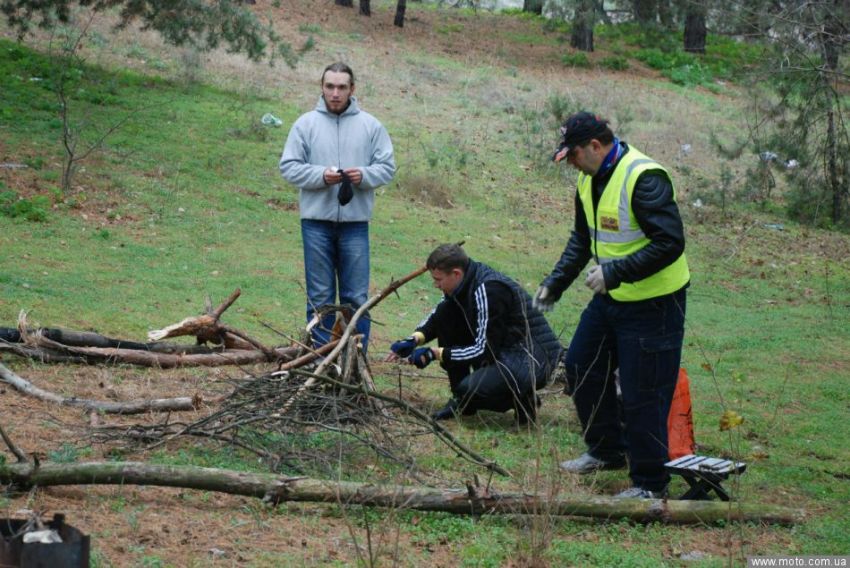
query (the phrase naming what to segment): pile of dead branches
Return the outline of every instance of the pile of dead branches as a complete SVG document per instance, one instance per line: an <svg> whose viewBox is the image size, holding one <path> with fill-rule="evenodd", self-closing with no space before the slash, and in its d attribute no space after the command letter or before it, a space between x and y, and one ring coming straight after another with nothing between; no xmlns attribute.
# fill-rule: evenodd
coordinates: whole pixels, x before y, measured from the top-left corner
<svg viewBox="0 0 850 568"><path fill-rule="evenodd" d="M96 442L125 444L128 450L151 450L185 437L212 440L253 453L267 463L272 471L291 474L332 475L340 466L365 467L377 461L392 462L418 480L428 475L417 466L414 449L418 438L435 436L457 455L485 468L507 475L504 469L480 456L462 444L447 430L408 402L370 389L363 380L343 382L332 373L321 375L301 370L272 373L246 380L237 386L215 411L196 421L184 422L169 417L157 424L139 424L128 426L100 426L92 432ZM361 359L350 376L358 378L365 359Z"/></svg>
<svg viewBox="0 0 850 568"><path fill-rule="evenodd" d="M252 453L262 459L275 472L327 475L339 470L341 464L359 466L387 459L415 478L423 477L415 458L415 445L422 436L435 436L455 454L491 471L507 475L505 470L463 445L438 423L404 399L377 391L359 336L354 333L359 318L403 284L424 272L424 267L393 283L353 313L340 309L331 342L315 350L299 341L287 346L269 347L220 321L223 313L241 295L238 289L215 310L207 299L206 313L149 333L150 343L141 343L104 337L94 333L45 328L30 331L23 313L15 330L3 329L0 350L46 362L137 365L164 369L183 366L270 363L276 370L230 380L230 393L207 398L196 392L192 396L124 402L98 401L63 396L41 389L0 364L0 378L21 392L52 403L82 408L91 414L87 439L108 445L120 453L150 450L189 439L203 439L219 448L224 445ZM101 414L145 414L145 420L132 424L104 423ZM183 335L195 336L197 345L165 344L160 340ZM190 421L181 419L185 410L202 411L203 417ZM153 413L164 413L161 420L151 420Z"/></svg>

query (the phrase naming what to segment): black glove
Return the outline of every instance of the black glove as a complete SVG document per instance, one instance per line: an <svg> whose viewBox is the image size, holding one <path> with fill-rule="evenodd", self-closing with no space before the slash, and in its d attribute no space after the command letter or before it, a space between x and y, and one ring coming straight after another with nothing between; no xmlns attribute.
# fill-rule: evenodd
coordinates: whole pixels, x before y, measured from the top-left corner
<svg viewBox="0 0 850 568"><path fill-rule="evenodd" d="M433 350L429 347L422 347L417 349L408 357L408 361L413 364L418 368L423 369L429 365L435 358Z"/></svg>
<svg viewBox="0 0 850 568"><path fill-rule="evenodd" d="M409 357L413 352L417 345L417 341L412 335L401 340L395 342L390 346L391 351L400 357Z"/></svg>
<svg viewBox="0 0 850 568"><path fill-rule="evenodd" d="M347 205L352 199L354 195L352 184L348 176L342 171L339 172L343 179L338 192L338 200L340 205L343 206Z"/></svg>

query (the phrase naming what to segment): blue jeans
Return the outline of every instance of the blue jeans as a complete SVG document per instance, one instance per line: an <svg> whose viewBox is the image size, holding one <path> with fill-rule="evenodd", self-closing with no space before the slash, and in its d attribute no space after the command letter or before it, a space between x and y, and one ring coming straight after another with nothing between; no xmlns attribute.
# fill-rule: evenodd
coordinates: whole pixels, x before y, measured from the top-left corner
<svg viewBox="0 0 850 568"><path fill-rule="evenodd" d="M686 306L686 293L684 288L672 294L639 302L618 302L605 295L595 295L582 314L576 331L566 355L566 372L589 452L592 456L606 460L620 460L624 454L628 457L630 477L635 486L654 491L662 490L670 480L663 464L668 461L667 422L681 358ZM614 371L619 368L622 408L617 399Z"/></svg>
<svg viewBox="0 0 850 568"><path fill-rule="evenodd" d="M339 304L349 306L354 312L367 301L370 275L368 222L338 222L301 219L301 228L304 252L305 275L308 298L306 312L308 322L312 319L315 311L323 306L337 304L337 290L339 294ZM312 335L316 347L330 342L330 333L335 320L335 311L324 315L319 325L313 328ZM356 325L356 331L363 334L364 350L368 343L371 322L367 313L361 316Z"/></svg>

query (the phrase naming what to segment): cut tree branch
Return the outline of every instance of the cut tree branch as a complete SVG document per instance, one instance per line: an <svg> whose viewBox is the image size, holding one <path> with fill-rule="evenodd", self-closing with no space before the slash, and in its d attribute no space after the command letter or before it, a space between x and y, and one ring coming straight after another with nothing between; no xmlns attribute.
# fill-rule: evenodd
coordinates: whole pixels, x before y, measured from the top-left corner
<svg viewBox="0 0 850 568"><path fill-rule="evenodd" d="M213 310L207 309L207 313L201 316L195 316L186 318L180 322L159 330L153 330L148 333L148 338L155 341L171 337L190 335L195 337L201 342L223 343L227 348L240 349L260 349L270 360L274 360L274 351L244 334L224 325L219 322L221 316L236 300L241 295L241 289L237 288L223 303Z"/></svg>
<svg viewBox="0 0 850 568"><path fill-rule="evenodd" d="M25 455L17 446L6 433L4 428L0 425L0 436L9 449L17 459L18 463L24 463L28 461Z"/></svg>
<svg viewBox="0 0 850 568"><path fill-rule="evenodd" d="M203 402L201 396L145 400L122 403L89 400L73 397L67 398L37 387L0 364L0 379L21 392L47 402L54 403L65 406L81 408L87 411L93 411L111 414L137 414L155 411L162 412L197 410Z"/></svg>

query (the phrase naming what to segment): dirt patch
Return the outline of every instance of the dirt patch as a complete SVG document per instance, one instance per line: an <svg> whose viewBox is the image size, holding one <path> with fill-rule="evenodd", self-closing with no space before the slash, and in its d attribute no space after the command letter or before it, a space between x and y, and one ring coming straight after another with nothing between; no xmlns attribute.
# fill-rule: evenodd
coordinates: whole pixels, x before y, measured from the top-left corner
<svg viewBox="0 0 850 568"><path fill-rule="evenodd" d="M15 517L20 509L65 513L68 522L92 537L97 556L116 566L140 565L157 559L169 565L183 566L198 565L206 558L228 565L262 561L265 557L272 566L274 556L303 559L306 565L320 565L337 558L353 558L345 519L334 518L328 507L288 506L276 510L253 499L175 489L148 487L47 487L5 499L5 516ZM127 400L197 394L203 392L206 399L229 390L223 379L240 371L221 369L161 371L101 367L22 365L7 358L2 362L36 385L58 393L102 400ZM111 446L87 443L89 419L79 411L53 405L22 395L4 384L0 390L0 413L7 418L4 425L12 440L29 455L53 460L73 452L80 461L104 460ZM102 415L100 425L152 424L164 419L163 415L125 418ZM194 421L210 409L204 407L196 413L181 413L180 420ZM125 455L127 460L146 460L147 454ZM180 444L170 450L179 452Z"/></svg>
<svg viewBox="0 0 850 568"><path fill-rule="evenodd" d="M45 161L44 149L35 149L20 145L12 149L4 141L0 142L0 173L0 181L6 187L6 191L12 191L21 199L31 200L39 195L47 198L49 210L63 210L93 226L102 227L114 226L138 221L138 217L125 211L123 207L125 200L112 188L108 177L98 173L108 170L100 157L92 154L78 170L74 177L71 189L63 194L59 176L62 169L62 163Z"/></svg>

